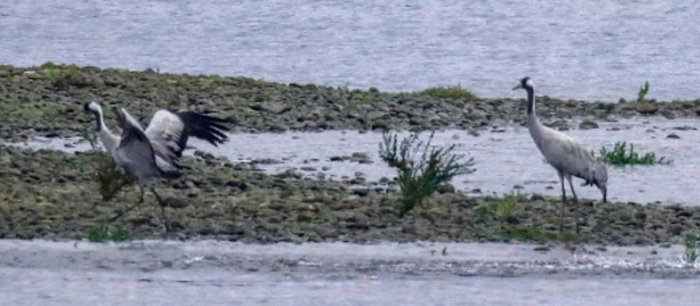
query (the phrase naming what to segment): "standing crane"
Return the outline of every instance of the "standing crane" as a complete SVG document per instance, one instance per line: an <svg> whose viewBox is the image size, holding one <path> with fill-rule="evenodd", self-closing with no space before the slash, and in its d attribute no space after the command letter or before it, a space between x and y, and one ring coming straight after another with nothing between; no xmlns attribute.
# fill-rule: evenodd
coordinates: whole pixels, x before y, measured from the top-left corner
<svg viewBox="0 0 700 306"><path fill-rule="evenodd" d="M115 221L129 211L143 203L144 189L149 179L154 178L176 178L180 176L183 167L179 162L190 136L205 140L215 146L224 142L227 138L224 132L229 131L225 120L218 118L189 111L171 111L163 109L156 111L145 131L141 127L137 120L132 117L125 109L114 110L122 130L121 136L113 134L105 125L101 106L94 101L84 104L84 110L95 115L97 122L96 129L100 141L117 165L122 167L137 178L141 193L139 202L116 215L111 221ZM165 211L165 203L152 186L151 189L161 208L162 217L164 221L166 232L171 229Z"/></svg>
<svg viewBox="0 0 700 306"><path fill-rule="evenodd" d="M542 125L539 121L535 111L534 82L528 77L524 77L513 90L526 89L528 98L527 113L527 126L531 136L540 151L544 156L547 162L557 170L561 184L562 194L562 200L560 226L560 233L563 229L563 221L565 213L566 195L564 178L567 179L573 195L574 203L578 201L572 182L572 175L585 181L582 186L595 186L602 192L603 202L607 202L607 170L603 163L597 159L589 152L567 135ZM575 230L579 233L578 213Z"/></svg>

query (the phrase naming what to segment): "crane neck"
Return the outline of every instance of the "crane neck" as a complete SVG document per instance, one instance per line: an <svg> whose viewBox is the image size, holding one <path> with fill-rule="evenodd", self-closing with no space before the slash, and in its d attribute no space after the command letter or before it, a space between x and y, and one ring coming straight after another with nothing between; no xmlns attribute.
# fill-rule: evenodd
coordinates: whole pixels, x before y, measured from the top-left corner
<svg viewBox="0 0 700 306"><path fill-rule="evenodd" d="M526 88L528 99L527 114L531 116L536 116L535 111L535 105L534 88L528 87L526 87Z"/></svg>
<svg viewBox="0 0 700 306"><path fill-rule="evenodd" d="M99 108L94 113L96 117L97 124L96 131L100 140L102 144L109 153L112 154L114 150L117 146L119 142L119 137L113 134L106 125L104 121L102 110L103 109Z"/></svg>
<svg viewBox="0 0 700 306"><path fill-rule="evenodd" d="M527 113L527 124L532 134L534 132L539 133L542 127L537 117L535 109L535 103L534 88L530 87L525 87L527 94L528 98Z"/></svg>

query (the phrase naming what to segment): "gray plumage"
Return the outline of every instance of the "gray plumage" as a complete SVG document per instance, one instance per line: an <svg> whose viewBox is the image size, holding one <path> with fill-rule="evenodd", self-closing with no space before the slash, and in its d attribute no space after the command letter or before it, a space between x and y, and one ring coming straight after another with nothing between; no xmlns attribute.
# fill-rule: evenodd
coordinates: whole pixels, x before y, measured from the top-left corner
<svg viewBox="0 0 700 306"><path fill-rule="evenodd" d="M113 221L143 202L143 190L149 179L154 177L173 178L180 176L183 168L179 161L186 146L187 141L190 136L203 139L215 146L224 142L227 138L224 132L229 130L225 120L188 111L179 111L159 110L154 114L148 127L144 131L138 122L124 109L114 110L122 130L121 136L114 135L105 125L101 106L95 102L89 102L84 105L85 111L95 115L97 122L96 130L102 144L117 164L136 177L141 188L141 201L115 217ZM163 210L164 205L159 195L151 188ZM166 231L168 227L166 218Z"/></svg>
<svg viewBox="0 0 700 306"><path fill-rule="evenodd" d="M566 193L564 183L564 177L568 180L574 200L577 201L577 197L572 182L572 176L580 178L584 180L583 186L595 186L599 188L603 197L603 202L607 202L607 170L605 166L589 152L567 135L547 127L541 124L538 119L535 110L534 83L529 77L525 77L512 90L525 89L528 95L527 120L527 126L531 136L540 151L544 156L548 163L554 167L557 171L560 179L562 191L562 200L566 202Z"/></svg>

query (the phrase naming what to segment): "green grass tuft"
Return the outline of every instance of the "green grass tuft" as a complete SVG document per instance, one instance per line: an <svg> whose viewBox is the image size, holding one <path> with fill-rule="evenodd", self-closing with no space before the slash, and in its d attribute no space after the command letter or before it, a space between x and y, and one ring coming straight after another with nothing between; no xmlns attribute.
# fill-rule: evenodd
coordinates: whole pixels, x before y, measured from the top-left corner
<svg viewBox="0 0 700 306"><path fill-rule="evenodd" d="M475 209L476 216L473 221L477 224L486 224L494 221L507 222L514 219L519 211L520 207L518 204L525 201L525 196L519 193L510 192L512 193L505 194L503 198L494 198L481 205Z"/></svg>
<svg viewBox="0 0 700 306"><path fill-rule="evenodd" d="M641 156L636 152L634 150L634 145L630 143L628 151L627 142L617 142L612 150L608 151L604 146L600 150L600 154L601 160L605 163L618 166L633 165L650 165L659 164L666 165L671 163L673 161L663 157L657 158L655 153L647 153Z"/></svg>
<svg viewBox="0 0 700 306"><path fill-rule="evenodd" d="M431 147L431 143L435 132L432 132L427 143L418 140L417 134L411 134L408 138L402 139L400 145L396 134L390 134L386 132L383 135L383 142L379 146L379 156L391 166L398 169L398 182L402 196L394 205L401 218L415 207L421 205L424 200L436 192L439 186L447 183L454 177L458 175L472 173L474 163L472 158L462 164L463 155L453 154L455 144L444 148Z"/></svg>
<svg viewBox="0 0 700 306"><path fill-rule="evenodd" d="M478 98L475 94L467 90L462 88L459 84L455 86L444 86L432 87L419 92L417 94L421 95L444 99L447 98L455 100L472 100Z"/></svg>
<svg viewBox="0 0 700 306"><path fill-rule="evenodd" d="M104 224L100 224L87 228L86 233L87 238L90 242L123 241L130 240L131 236L129 232L125 229L121 227Z"/></svg>
<svg viewBox="0 0 700 306"><path fill-rule="evenodd" d="M683 260L687 263L691 264L695 263L699 255L697 245L697 236L693 234L686 234L684 237L685 250L683 256Z"/></svg>

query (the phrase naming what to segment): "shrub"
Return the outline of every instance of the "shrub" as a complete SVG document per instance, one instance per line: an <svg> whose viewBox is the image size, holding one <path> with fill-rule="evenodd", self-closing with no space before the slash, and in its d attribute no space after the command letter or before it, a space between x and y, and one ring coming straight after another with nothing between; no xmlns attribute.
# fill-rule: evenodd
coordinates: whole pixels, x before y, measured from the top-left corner
<svg viewBox="0 0 700 306"><path fill-rule="evenodd" d="M105 152L97 151L93 157L95 167L94 170L94 178L98 185L99 191L102 197L103 201L108 201L114 198L119 191L126 186L132 185L136 183L136 178L133 176L125 172L123 168L118 166L111 157Z"/></svg>
<svg viewBox="0 0 700 306"><path fill-rule="evenodd" d="M123 168L118 166L113 159L108 153L97 150L97 140L93 132L86 129L79 136L90 144L93 164L93 179L97 182L98 190L102 197L103 201L108 201L114 198L119 191L126 186L135 184L137 180L134 176L126 172Z"/></svg>
<svg viewBox="0 0 700 306"><path fill-rule="evenodd" d="M394 205L401 217L417 206L422 204L423 200L436 192L439 186L448 183L454 176L471 173L476 170L470 168L474 165L473 158L464 163L460 162L465 156L452 153L456 145L440 148L432 147L431 143L435 132L432 132L427 143L418 140L418 135L414 133L408 137L401 140L400 145L396 134L390 134L386 132L383 135L383 142L379 146L379 156L392 167L398 168L398 182L400 189L401 197ZM421 158L416 161L416 157Z"/></svg>

